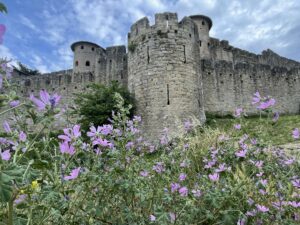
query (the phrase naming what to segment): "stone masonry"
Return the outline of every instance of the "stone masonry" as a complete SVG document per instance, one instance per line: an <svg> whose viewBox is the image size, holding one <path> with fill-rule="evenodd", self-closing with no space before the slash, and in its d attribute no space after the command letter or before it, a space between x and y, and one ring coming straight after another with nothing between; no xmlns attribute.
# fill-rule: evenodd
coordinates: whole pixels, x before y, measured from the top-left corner
<svg viewBox="0 0 300 225"><path fill-rule="evenodd" d="M205 121L205 113L220 115L232 114L236 107L243 107L248 114L254 114L258 112L251 104L251 98L254 92L258 91L263 95L270 95L278 101L275 108L279 113L290 114L297 114L300 110L300 63L280 56L268 49L258 55L231 46L228 41L214 38L209 36L209 32L212 26L212 21L208 16L196 15L185 17L179 22L176 13L166 13L155 14L155 24L150 25L148 18L142 18L132 25L128 34L128 52L125 46L112 46L105 49L94 43L83 41L76 42L71 45L74 56L73 69L35 76L25 76L16 71L13 81L20 85L20 95L27 97L31 93L38 94L39 90L43 89L61 94L66 105L72 104L73 93L85 91L87 83L94 82L107 84L113 80L116 80L128 88L137 100L137 114L142 116L143 121L142 128L144 136L152 138L160 135L165 127L169 128L171 134L177 135L180 125L187 119L196 118L201 122Z"/></svg>

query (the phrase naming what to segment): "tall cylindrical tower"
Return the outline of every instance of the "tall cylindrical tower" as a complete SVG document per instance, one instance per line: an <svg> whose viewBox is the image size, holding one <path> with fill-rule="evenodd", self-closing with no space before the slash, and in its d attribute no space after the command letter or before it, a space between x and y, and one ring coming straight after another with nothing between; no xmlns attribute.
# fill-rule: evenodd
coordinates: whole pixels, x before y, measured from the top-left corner
<svg viewBox="0 0 300 225"><path fill-rule="evenodd" d="M212 26L212 21L209 17L202 15L192 15L194 16L190 16L190 17L194 22L197 26L198 31L199 35L199 39L200 55L201 58L210 58L210 53L209 48L211 43L210 42L209 32Z"/></svg>
<svg viewBox="0 0 300 225"><path fill-rule="evenodd" d="M104 51L100 46L94 43L89 42L85 41L78 41L80 42L76 42L71 45L71 48L74 53L73 69L73 73L83 73L90 72L94 73L95 71L95 66L97 58L98 52L101 48Z"/></svg>
<svg viewBox="0 0 300 225"><path fill-rule="evenodd" d="M201 92L199 82L199 60L198 34L194 23L191 18L186 17L178 24L177 13L164 13L155 15L155 25L150 27L148 19L144 18L132 25L131 31L128 35L128 86L130 91L134 94L137 101L137 113L142 115L144 135L152 139L159 137L165 127L169 128L171 134L175 135L178 133L180 125L187 119L191 117L195 117L201 120L205 118L199 96Z"/></svg>

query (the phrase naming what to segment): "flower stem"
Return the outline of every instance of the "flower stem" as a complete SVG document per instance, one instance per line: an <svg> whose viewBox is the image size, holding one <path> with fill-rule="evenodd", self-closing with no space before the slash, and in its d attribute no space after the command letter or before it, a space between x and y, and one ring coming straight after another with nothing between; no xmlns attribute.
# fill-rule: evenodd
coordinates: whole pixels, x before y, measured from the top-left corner
<svg viewBox="0 0 300 225"><path fill-rule="evenodd" d="M6 113L19 107L25 105L25 103L23 103L19 105L8 109L0 113L0 115L2 115Z"/></svg>
<svg viewBox="0 0 300 225"><path fill-rule="evenodd" d="M8 203L8 225L13 225L13 197Z"/></svg>

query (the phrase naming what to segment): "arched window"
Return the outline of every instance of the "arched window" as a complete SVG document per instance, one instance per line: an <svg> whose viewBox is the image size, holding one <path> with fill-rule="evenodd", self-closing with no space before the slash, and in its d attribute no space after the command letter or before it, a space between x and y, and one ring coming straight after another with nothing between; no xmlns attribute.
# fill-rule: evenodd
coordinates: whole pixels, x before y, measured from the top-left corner
<svg viewBox="0 0 300 225"><path fill-rule="evenodd" d="M90 61L86 61L86 65L85 63L86 66L90 66Z"/></svg>
<svg viewBox="0 0 300 225"><path fill-rule="evenodd" d="M77 60L75 63L75 66L78 66L79 64Z"/></svg>

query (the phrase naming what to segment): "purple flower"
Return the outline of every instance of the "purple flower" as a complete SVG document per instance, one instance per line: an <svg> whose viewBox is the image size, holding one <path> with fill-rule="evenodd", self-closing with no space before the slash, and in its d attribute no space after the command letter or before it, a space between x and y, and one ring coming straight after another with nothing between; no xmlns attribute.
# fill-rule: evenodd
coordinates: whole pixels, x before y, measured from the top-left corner
<svg viewBox="0 0 300 225"><path fill-rule="evenodd" d="M248 216L254 217L257 213L258 212L254 209L251 211L247 211L246 214Z"/></svg>
<svg viewBox="0 0 300 225"><path fill-rule="evenodd" d="M75 139L81 136L80 127L80 125L74 125L74 127L73 128L69 128L63 129L64 133L64 135L59 135L58 138L63 140L69 142L73 139Z"/></svg>
<svg viewBox="0 0 300 225"><path fill-rule="evenodd" d="M257 144L257 140L254 138L250 140L250 141L252 145L256 145Z"/></svg>
<svg viewBox="0 0 300 225"><path fill-rule="evenodd" d="M184 181L186 179L187 175L184 173L180 173L179 177L179 181Z"/></svg>
<svg viewBox="0 0 300 225"><path fill-rule="evenodd" d="M243 218L244 219L239 219L237 223L237 225L245 225L245 219Z"/></svg>
<svg viewBox="0 0 300 225"><path fill-rule="evenodd" d="M247 151L248 150L240 150L240 151L235 153L236 156L241 158L245 158Z"/></svg>
<svg viewBox="0 0 300 225"><path fill-rule="evenodd" d="M277 122L279 118L279 113L277 112L275 112L273 116L273 117L272 121L275 122Z"/></svg>
<svg viewBox="0 0 300 225"><path fill-rule="evenodd" d="M284 163L285 165L289 165L293 164L295 160L293 159L288 159L284 161Z"/></svg>
<svg viewBox="0 0 300 225"><path fill-rule="evenodd" d="M216 172L219 173L225 171L227 169L225 165L227 164L223 163L219 165L218 169L216 169Z"/></svg>
<svg viewBox="0 0 300 225"><path fill-rule="evenodd" d="M188 188L184 186L185 187L181 187L178 192L179 192L180 196L185 197L188 195Z"/></svg>
<svg viewBox="0 0 300 225"><path fill-rule="evenodd" d="M180 165L181 168L185 168L188 167L188 162L185 160L181 162Z"/></svg>
<svg viewBox="0 0 300 225"><path fill-rule="evenodd" d="M206 169L208 169L212 167L216 164L216 160L212 160L214 161L210 161L203 167Z"/></svg>
<svg viewBox="0 0 300 225"><path fill-rule="evenodd" d="M106 135L114 133L113 132L113 126L109 124L106 124L101 127L100 128L100 133L106 136Z"/></svg>
<svg viewBox="0 0 300 225"><path fill-rule="evenodd" d="M10 107L12 107L12 108L17 106L21 103L20 102L19 100L14 100L9 103Z"/></svg>
<svg viewBox="0 0 300 225"><path fill-rule="evenodd" d="M192 192L195 198L196 197L201 197L202 193L201 190L197 189L196 190L192 190Z"/></svg>
<svg viewBox="0 0 300 225"><path fill-rule="evenodd" d="M133 121L134 122L141 122L141 116L134 116Z"/></svg>
<svg viewBox="0 0 300 225"><path fill-rule="evenodd" d="M235 124L234 127L235 129L240 130L241 128L241 124Z"/></svg>
<svg viewBox="0 0 300 225"><path fill-rule="evenodd" d="M272 106L275 105L276 102L275 99L271 98L271 99L266 100L268 101L262 102L261 102L259 106L258 105L257 109L263 110L267 109Z"/></svg>
<svg viewBox="0 0 300 225"><path fill-rule="evenodd" d="M173 193L179 189L180 188L180 184L176 183L171 183L171 192Z"/></svg>
<svg viewBox="0 0 300 225"><path fill-rule="evenodd" d="M192 123L188 120L184 122L184 128L186 132L187 130L187 132L191 130L192 128Z"/></svg>
<svg viewBox="0 0 300 225"><path fill-rule="evenodd" d="M64 180L72 180L77 178L79 174L81 167L79 167L77 168L72 170L69 176L64 176Z"/></svg>
<svg viewBox="0 0 300 225"><path fill-rule="evenodd" d="M155 146L151 145L149 147L149 152L152 153L155 151Z"/></svg>
<svg viewBox="0 0 300 225"><path fill-rule="evenodd" d="M169 214L171 222L172 223L174 223L176 219L176 214L172 212L169 213Z"/></svg>
<svg viewBox="0 0 300 225"><path fill-rule="evenodd" d="M292 135L294 139L299 139L300 133L299 134L299 130L300 129L296 128L292 131Z"/></svg>
<svg viewBox="0 0 300 225"><path fill-rule="evenodd" d="M23 202L27 197L27 195L25 194L21 194L23 195L18 195L18 197L14 200L14 204L17 205Z"/></svg>
<svg viewBox="0 0 300 225"><path fill-rule="evenodd" d="M1 24L0 25L0 44L4 43L3 42L3 37L6 30L6 29L5 25Z"/></svg>
<svg viewBox="0 0 300 225"><path fill-rule="evenodd" d="M269 211L269 208L263 205L256 204L256 206L257 210L264 213Z"/></svg>
<svg viewBox="0 0 300 225"><path fill-rule="evenodd" d="M249 198L247 201L250 206L254 204L255 203L253 199Z"/></svg>
<svg viewBox="0 0 300 225"><path fill-rule="evenodd" d="M11 157L10 150L5 150L4 152L0 153L1 155L1 159L5 161L8 161Z"/></svg>
<svg viewBox="0 0 300 225"><path fill-rule="evenodd" d="M12 131L10 127L10 126L7 121L4 121L3 124L3 128L6 133L11 133Z"/></svg>
<svg viewBox="0 0 300 225"><path fill-rule="evenodd" d="M99 145L103 147L108 147L112 149L113 147L113 143L112 143L105 139L99 138L97 138L97 139L93 141L93 145L96 146L94 145Z"/></svg>
<svg viewBox="0 0 300 225"><path fill-rule="evenodd" d="M299 188L300 188L300 179L296 179L292 181L293 186Z"/></svg>
<svg viewBox="0 0 300 225"><path fill-rule="evenodd" d="M264 186L266 186L268 182L267 179L263 179L259 181L261 182L260 183Z"/></svg>
<svg viewBox="0 0 300 225"><path fill-rule="evenodd" d="M242 112L243 112L243 109L241 108L237 108L234 113L234 117L239 118L240 117Z"/></svg>
<svg viewBox="0 0 300 225"><path fill-rule="evenodd" d="M210 180L214 182L217 182L219 179L219 174L217 173L213 173L215 174L210 174L208 175Z"/></svg>
<svg viewBox="0 0 300 225"><path fill-rule="evenodd" d="M258 91L254 93L254 97L252 99L252 103L253 105L259 103L261 99L260 93Z"/></svg>
<svg viewBox="0 0 300 225"><path fill-rule="evenodd" d="M165 171L165 168L162 162L157 162L156 165L153 166L153 170L157 172L157 173L161 173Z"/></svg>
<svg viewBox="0 0 300 225"><path fill-rule="evenodd" d="M149 217L150 221L152 221L152 222L156 220L156 217L154 215L150 215L150 219Z"/></svg>
<svg viewBox="0 0 300 225"><path fill-rule="evenodd" d="M19 134L19 139L21 142L25 142L27 138L27 136L22 130Z"/></svg>
<svg viewBox="0 0 300 225"><path fill-rule="evenodd" d="M130 141L131 142L128 142L125 146L126 149L129 150L132 148L133 148L134 144L134 143Z"/></svg>
<svg viewBox="0 0 300 225"><path fill-rule="evenodd" d="M58 105L59 102L61 98L62 97L56 94L55 94L51 96L50 97L49 93L44 90L41 90L40 93L40 99L37 98L33 96L33 94L30 95L30 99L37 107L39 111L42 111L46 109L46 106L51 106L49 107L53 108Z"/></svg>
<svg viewBox="0 0 300 225"><path fill-rule="evenodd" d="M262 175L265 173L261 172L255 175L258 177L264 176Z"/></svg>
<svg viewBox="0 0 300 225"><path fill-rule="evenodd" d="M264 195L268 194L267 193L265 190L261 189L259 189L260 194Z"/></svg>
<svg viewBox="0 0 300 225"><path fill-rule="evenodd" d="M141 171L140 174L140 175L144 177L148 177L149 173L148 171L144 170L145 171Z"/></svg>
<svg viewBox="0 0 300 225"><path fill-rule="evenodd" d="M260 161L255 162L255 166L258 168L262 168L264 162L260 160Z"/></svg>
<svg viewBox="0 0 300 225"><path fill-rule="evenodd" d="M74 146L73 146L66 141L65 141L61 143L60 144L60 149L61 153L65 153L68 154L73 155L75 154L75 150Z"/></svg>
<svg viewBox="0 0 300 225"><path fill-rule="evenodd" d="M293 201L289 201L288 204L289 205L295 208L296 208L300 207L300 202Z"/></svg>

